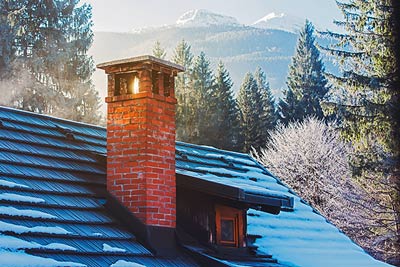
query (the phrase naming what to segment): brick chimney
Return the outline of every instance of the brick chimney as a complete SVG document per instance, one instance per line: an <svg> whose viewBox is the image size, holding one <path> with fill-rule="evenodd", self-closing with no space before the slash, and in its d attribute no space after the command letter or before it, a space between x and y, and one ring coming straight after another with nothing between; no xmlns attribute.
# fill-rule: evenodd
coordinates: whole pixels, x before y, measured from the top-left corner
<svg viewBox="0 0 400 267"><path fill-rule="evenodd" d="M185 68L181 66L150 56L142 56L98 64L97 67L104 70L108 76L108 96L105 100L108 104L107 123L107 190L138 219L147 227L175 229L176 222L175 149L175 113L176 99L174 93L174 77Z"/></svg>

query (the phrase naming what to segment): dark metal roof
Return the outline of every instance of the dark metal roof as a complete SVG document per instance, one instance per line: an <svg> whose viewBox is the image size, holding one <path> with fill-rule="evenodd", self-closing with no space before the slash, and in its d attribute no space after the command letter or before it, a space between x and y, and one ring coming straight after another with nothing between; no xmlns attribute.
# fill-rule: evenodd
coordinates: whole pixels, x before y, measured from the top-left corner
<svg viewBox="0 0 400 267"><path fill-rule="evenodd" d="M183 254L174 259L159 258L137 241L134 233L122 225L104 206L106 192L105 175L106 132L103 128L0 107L0 235L15 238L28 244L24 251L34 255L63 262L81 263L87 266L109 266L119 260L123 260L149 266L197 266L193 259ZM8 244L1 244L2 249Z"/></svg>
<svg viewBox="0 0 400 267"><path fill-rule="evenodd" d="M12 250L11 243L1 243L6 237L27 245L25 251L35 255L63 262L67 261L81 263L87 266L108 266L118 260L124 260L148 266L197 266L193 259L184 254L172 260L158 257L137 241L134 233L113 216L103 205L106 193L105 178L106 128L0 107L0 248ZM280 205L270 202L277 200L283 208L279 215L250 209L247 216L249 234L260 235L255 244L260 252L271 255L279 262L265 263L252 261L218 260L224 266L277 266L281 265L296 266L340 266L390 266L372 258L268 171L247 155L208 147L177 142L176 169L179 184L203 190L207 192L251 204Z"/></svg>

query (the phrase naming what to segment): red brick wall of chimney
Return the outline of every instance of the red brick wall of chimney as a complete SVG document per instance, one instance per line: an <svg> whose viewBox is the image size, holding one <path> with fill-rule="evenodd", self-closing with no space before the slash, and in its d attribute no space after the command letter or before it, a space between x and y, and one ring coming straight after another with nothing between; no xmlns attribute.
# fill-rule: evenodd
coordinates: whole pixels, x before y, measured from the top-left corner
<svg viewBox="0 0 400 267"><path fill-rule="evenodd" d="M176 228L176 195L175 172L175 112L176 100L173 96L165 96L152 93L150 75L148 70L140 71L140 92L136 94L110 96L105 99L108 104L107 131L107 189L127 208L146 225ZM113 75L109 75L109 87L114 85Z"/></svg>

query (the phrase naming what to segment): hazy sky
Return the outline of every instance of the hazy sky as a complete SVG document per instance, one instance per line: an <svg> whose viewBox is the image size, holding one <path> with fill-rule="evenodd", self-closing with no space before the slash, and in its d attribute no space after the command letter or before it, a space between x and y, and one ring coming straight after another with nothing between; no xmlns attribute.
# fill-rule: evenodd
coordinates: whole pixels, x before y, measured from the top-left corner
<svg viewBox="0 0 400 267"><path fill-rule="evenodd" d="M125 32L134 28L138 28L148 26L157 26L165 24L173 24L181 14L192 9L207 9L222 14L232 16L238 19L240 23L246 24L250 24L269 13L274 12L285 13L295 15L301 18L307 18L317 25L324 29L333 27L332 24L333 19L340 19L341 15L336 5L335 0L196 0L91 0L80 0L91 4L93 8L94 31L112 31Z"/></svg>

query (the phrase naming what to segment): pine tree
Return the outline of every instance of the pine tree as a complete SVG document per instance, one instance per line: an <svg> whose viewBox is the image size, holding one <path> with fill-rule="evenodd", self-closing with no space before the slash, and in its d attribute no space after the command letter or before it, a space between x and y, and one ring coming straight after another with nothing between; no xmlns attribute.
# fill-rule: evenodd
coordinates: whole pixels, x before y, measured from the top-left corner
<svg viewBox="0 0 400 267"><path fill-rule="evenodd" d="M329 105L331 112L335 112L342 120L343 134L345 138L354 142L361 142L366 139L374 140L377 138L370 138L366 135L373 135L379 138L379 142L386 147L390 147L390 125L393 120L387 114L387 108L390 104L390 93L387 86L394 67L393 36L391 31L390 10L390 1L382 0L373 3L369 1L354 0L349 3L337 3L345 18L344 22L339 20L335 23L345 28L346 32L342 34L330 32L324 33L338 40L337 44L324 49L330 54L336 57L342 71L342 76L329 75L330 81L333 85Z"/></svg>
<svg viewBox="0 0 400 267"><path fill-rule="evenodd" d="M336 2L344 17L344 21L336 21L337 25L343 27L344 33L325 32L329 37L336 39L337 43L325 49L328 53L336 58L341 69L342 75L327 75L332 86L326 108L329 112L337 115L341 123L340 128L343 137L351 142L355 150L355 156L352 161L353 167L358 180L369 194L371 198L380 200L382 209L370 216L376 218L374 225L369 225L370 235L379 240L372 248L378 257L382 250L386 254L380 256L387 260L393 257L394 261L400 262L398 248L395 244L400 240L400 187L395 185L393 181L398 175L393 162L399 158L399 144L395 136L399 136L395 129L398 129L398 94L389 86L396 83L395 71L396 51L394 31L399 30L394 27L397 18L394 14L394 6L398 1L386 0L371 1L357 0L352 0L348 2Z"/></svg>
<svg viewBox="0 0 400 267"><path fill-rule="evenodd" d="M14 100L10 105L35 112L51 114L70 119L80 120L97 124L100 118L98 115L99 99L91 81L91 75L95 69L92 58L87 56L87 52L93 40L91 13L91 7L86 4L78 6L78 1L61 0L57 1L10 1L0 0L1 13L7 15L6 19L2 16L0 29L1 33L13 37L6 40L12 40L11 44L2 44L2 50L8 52L3 54L2 63L7 65L7 73L3 73L3 79L20 80L20 73L25 73L30 82L20 83L24 88L14 88L13 94Z"/></svg>
<svg viewBox="0 0 400 267"><path fill-rule="evenodd" d="M208 104L209 112L210 116L209 121L210 124L207 129L208 133L208 145L224 149L232 150L236 150L240 149L239 144L239 136L240 132L239 125L239 114L232 88L233 84L228 72L223 63L220 60L215 76L215 86Z"/></svg>
<svg viewBox="0 0 400 267"><path fill-rule="evenodd" d="M253 74L249 73L246 73L238 93L237 100L238 105L240 114L240 122L242 142L242 150L246 152L250 151L251 147L259 148L263 145L265 145L262 135L263 130L259 120L261 114L262 107L261 100L261 96L258 89L256 80L254 78Z"/></svg>
<svg viewBox="0 0 400 267"><path fill-rule="evenodd" d="M0 79L8 73L13 57L13 42L15 35L11 26L8 20L9 10L8 2L3 0L0 3L0 75Z"/></svg>
<svg viewBox="0 0 400 267"><path fill-rule="evenodd" d="M167 54L165 49L161 47L161 43L157 40L154 45L152 50L153 56L154 56L161 59L165 59L166 55Z"/></svg>
<svg viewBox="0 0 400 267"><path fill-rule="evenodd" d="M193 95L191 96L194 103L194 111L193 118L194 126L191 138L191 142L199 144L209 144L210 142L209 138L211 135L208 131L211 121L210 121L213 115L213 111L210 107L210 105L214 99L212 97L215 85L213 73L211 68L209 59L208 59L203 51L194 60L192 76L193 86Z"/></svg>
<svg viewBox="0 0 400 267"><path fill-rule="evenodd" d="M265 74L263 70L259 66L254 73L254 77L256 81L257 87L261 96L262 108L263 108L261 114L260 121L264 123L262 127L264 130L262 139L266 142L269 137L269 132L275 128L277 117L276 119L275 102L270 87Z"/></svg>
<svg viewBox="0 0 400 267"><path fill-rule="evenodd" d="M324 68L319 51L315 44L314 28L311 22L306 21L305 26L301 32L297 45L295 54L289 67L289 73L287 81L288 88L284 93L284 99L280 101L280 105L279 109L280 113L280 121L287 124L290 121L301 121L307 116L311 115L321 119L324 117L320 103L327 92L327 82L324 76ZM289 107L294 109L292 111L288 110Z"/></svg>
<svg viewBox="0 0 400 267"><path fill-rule="evenodd" d="M287 89L283 91L284 97L285 98L279 100L277 110L279 121L285 125L286 125L291 121L296 121L297 114L301 112L297 110L300 108L300 107L298 99L295 96L292 90L288 89Z"/></svg>
<svg viewBox="0 0 400 267"><path fill-rule="evenodd" d="M182 66L185 67L185 72L179 73L176 79L175 90L177 100L178 100L176 112L176 121L177 127L176 132L177 140L185 141L189 142L190 138L193 134L194 124L193 117L194 119L194 111L195 109L193 95L193 85L191 77L192 75L193 55L191 51L191 46L183 39L177 46L174 51L173 62Z"/></svg>

